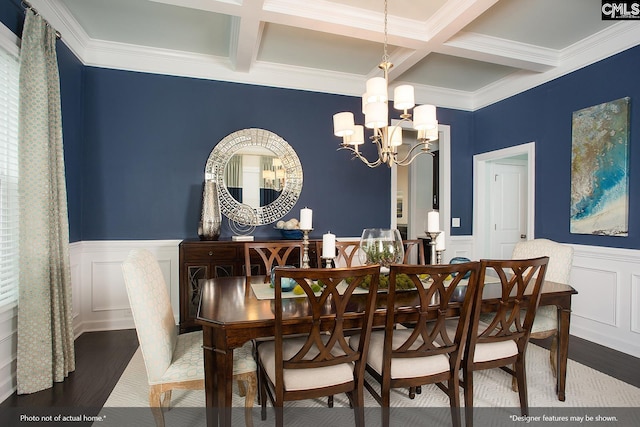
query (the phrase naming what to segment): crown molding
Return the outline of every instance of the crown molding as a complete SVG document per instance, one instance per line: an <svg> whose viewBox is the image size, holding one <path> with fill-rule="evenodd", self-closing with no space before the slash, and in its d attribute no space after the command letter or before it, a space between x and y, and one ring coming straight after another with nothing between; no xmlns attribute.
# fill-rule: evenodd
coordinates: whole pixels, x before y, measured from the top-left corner
<svg viewBox="0 0 640 427"><path fill-rule="evenodd" d="M624 51L640 44L640 27L634 22L623 21L560 51L559 52L559 65L543 73L535 73L520 71L505 77L473 93L473 101L472 111L482 108L563 76Z"/></svg>
<svg viewBox="0 0 640 427"><path fill-rule="evenodd" d="M216 80L354 96L359 97L365 76L256 61L252 64L250 72L236 72L230 58L141 46L91 39L62 3L32 0L33 4L62 35L62 40L84 65L97 67ZM514 73L475 92L469 92L416 85L416 102L423 103L427 102L448 108L473 111L490 105L640 44L640 26L635 22L622 21L586 39L560 51L549 50L473 34L464 34L442 45L452 49L465 49L478 52L478 55L487 55L507 57L516 54L517 60L529 62L535 67L550 68L542 72L522 71ZM265 10L298 16L302 19L317 19L318 15L308 8L320 8L325 11L330 2L320 1L302 5L291 0L265 0ZM365 16L360 16L357 21L363 31L379 31L379 14L372 12ZM353 18L348 8L342 9L341 15L332 15L332 22L339 27L341 20L347 20L353 26ZM414 35L410 38L417 43L423 43ZM405 30L392 36L402 38Z"/></svg>

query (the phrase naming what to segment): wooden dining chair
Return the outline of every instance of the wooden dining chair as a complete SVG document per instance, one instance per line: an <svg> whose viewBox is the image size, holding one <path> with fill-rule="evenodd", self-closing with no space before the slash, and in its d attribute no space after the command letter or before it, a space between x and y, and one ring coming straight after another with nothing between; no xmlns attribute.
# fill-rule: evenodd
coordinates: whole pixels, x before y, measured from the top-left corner
<svg viewBox="0 0 640 427"><path fill-rule="evenodd" d="M410 329L399 327L394 310L387 310L385 330L371 332L366 369L380 385L380 393L370 384L365 381L365 386L382 407L382 426L390 426L390 406L391 390L395 388L415 387L427 384L437 384L449 397L453 427L461 426L459 387L459 371L476 289L479 272L478 261L453 265L415 265L395 264L390 266L387 307L395 306L397 295L396 284L401 276L403 281L410 280L417 289L418 299L411 310L403 306L402 316L413 315L413 323ZM360 337L354 334L349 344L356 347ZM451 280L446 280L449 275L456 276ZM468 280L463 277L470 273ZM429 284L425 289L424 281ZM450 327L455 321L455 327Z"/></svg>
<svg viewBox="0 0 640 427"><path fill-rule="evenodd" d="M522 416L529 415L525 362L526 351L540 297L549 258L541 257L526 260L481 260L479 280L470 327L462 363L464 396L465 402L465 427L471 427L473 423L473 372L486 369L499 368L516 377ZM480 309L484 298L494 297L495 301L491 319L480 322ZM501 288L496 288L494 293L485 292L486 282L499 281Z"/></svg>
<svg viewBox="0 0 640 427"><path fill-rule="evenodd" d="M362 265L359 257L360 241L358 240L340 240L335 242L336 253L333 262L334 267L340 268L341 267L350 267ZM316 242L317 264L318 267L323 266L324 261L322 257L323 245L322 241Z"/></svg>
<svg viewBox="0 0 640 427"><path fill-rule="evenodd" d="M424 249L423 243L419 238L414 240L403 240L404 250L404 255L403 264L418 264L422 265L426 264L425 254Z"/></svg>
<svg viewBox="0 0 640 427"><path fill-rule="evenodd" d="M296 267L302 266L303 248L303 241L280 241L278 242L248 242L244 243L245 264L245 276L249 277L253 275L252 268L252 254L258 254L262 262L261 266L265 270L259 269L258 272L265 275L265 283L270 280L270 273L273 266L283 266L290 263Z"/></svg>
<svg viewBox="0 0 640 427"><path fill-rule="evenodd" d="M157 427L164 427L163 409L169 409L172 391L176 389L199 390L204 389L204 372L203 335L201 331L182 334L178 335L168 291L163 274L154 256L147 250L132 250L122 265L124 279L138 338L146 368L149 386L149 405L155 419ZM251 411L255 400L257 385L256 367L252 343L248 343L234 351L233 377L240 383L246 383L246 387L238 387L245 392L245 422L247 427L253 426Z"/></svg>
<svg viewBox="0 0 640 427"><path fill-rule="evenodd" d="M266 401L268 396L274 406L276 426L281 427L284 421L283 408L285 401L306 399L346 393L355 412L356 426L364 427L364 406L363 387L368 340L373 321L380 266L376 265L345 268L275 269L275 340L259 344L257 349L260 380L260 399L262 406L262 420L266 419ZM283 337L282 324L287 321L287 314L283 307L283 297L279 282L285 278L293 279L304 291L304 300L294 301L299 310L304 310L310 318L306 331L302 331L302 336L287 338ZM350 348L345 330L360 325L362 338L357 348ZM370 291L359 295L357 299L353 297L366 279ZM322 289L314 293L313 285L320 285Z"/></svg>

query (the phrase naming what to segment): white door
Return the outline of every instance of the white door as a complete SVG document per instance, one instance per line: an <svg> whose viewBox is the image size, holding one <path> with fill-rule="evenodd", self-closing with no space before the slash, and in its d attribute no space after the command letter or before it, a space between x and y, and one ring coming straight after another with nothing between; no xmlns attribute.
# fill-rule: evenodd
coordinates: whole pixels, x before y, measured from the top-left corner
<svg viewBox="0 0 640 427"><path fill-rule="evenodd" d="M526 163L518 161L506 163L491 163L490 187L490 220L489 224L490 250L492 258L510 259L516 242L527 239L527 214L528 210L527 201L527 170Z"/></svg>

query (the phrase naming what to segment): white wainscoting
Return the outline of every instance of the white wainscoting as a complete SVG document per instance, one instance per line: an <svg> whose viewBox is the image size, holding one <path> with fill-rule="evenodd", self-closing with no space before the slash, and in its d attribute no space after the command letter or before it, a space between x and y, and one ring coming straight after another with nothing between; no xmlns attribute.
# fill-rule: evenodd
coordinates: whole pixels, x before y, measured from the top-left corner
<svg viewBox="0 0 640 427"><path fill-rule="evenodd" d="M571 334L640 358L640 319L638 313L640 309L640 250L635 250L576 245L572 245L574 249L574 261L571 276L571 284L579 293L573 297L572 307Z"/></svg>
<svg viewBox="0 0 640 427"><path fill-rule="evenodd" d="M164 274L170 295L174 315L177 323L179 319L179 255L178 246L181 240L143 240L139 241L89 241L73 243L70 248L73 294L74 329L76 336L88 331L111 330L135 328L124 283L121 265L132 249L141 248L147 249L155 255Z"/></svg>
<svg viewBox="0 0 640 427"><path fill-rule="evenodd" d="M635 356L640 358L640 260L640 251L590 246L572 245L575 249L571 283L578 292L573 298L571 334ZM179 313L178 278L178 240L166 240L156 241L147 240L143 241L99 241L72 243L71 257L74 298L74 324L77 335L86 331L134 328L121 271L121 263L132 248L146 248L156 255L164 272L170 291L172 304L177 322ZM444 262L455 256L464 256L474 260L474 242L471 236L452 236L443 255Z"/></svg>

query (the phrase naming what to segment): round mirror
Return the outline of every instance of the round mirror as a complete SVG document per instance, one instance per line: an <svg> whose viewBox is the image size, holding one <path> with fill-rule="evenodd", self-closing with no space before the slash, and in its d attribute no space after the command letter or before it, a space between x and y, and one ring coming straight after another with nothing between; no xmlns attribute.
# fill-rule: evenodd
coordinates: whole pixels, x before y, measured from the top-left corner
<svg viewBox="0 0 640 427"><path fill-rule="evenodd" d="M254 212L253 225L263 225L275 222L285 216L295 205L301 192L303 179L302 168L296 153L288 143L278 135L266 130L253 128L237 131L227 136L216 145L210 154L205 167L205 179L215 181L218 185L221 212L231 220L244 224L248 215L242 210L249 206Z"/></svg>

